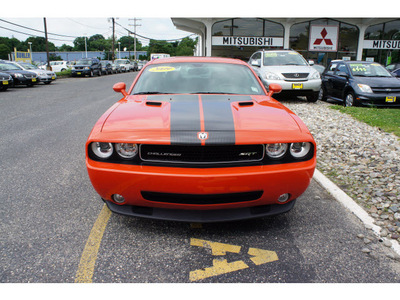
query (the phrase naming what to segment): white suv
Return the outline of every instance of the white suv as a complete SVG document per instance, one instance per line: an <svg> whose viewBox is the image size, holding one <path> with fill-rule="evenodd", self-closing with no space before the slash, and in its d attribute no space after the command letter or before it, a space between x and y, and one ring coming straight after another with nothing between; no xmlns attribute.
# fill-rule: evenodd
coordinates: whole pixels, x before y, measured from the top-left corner
<svg viewBox="0 0 400 300"><path fill-rule="evenodd" d="M317 101L321 85L321 80L319 72L308 64L304 57L297 52L292 50L259 50L250 57L249 63L258 75L263 83L268 87L270 83L276 83L282 86L282 90L281 95L296 96L305 96L309 102L313 102Z"/></svg>

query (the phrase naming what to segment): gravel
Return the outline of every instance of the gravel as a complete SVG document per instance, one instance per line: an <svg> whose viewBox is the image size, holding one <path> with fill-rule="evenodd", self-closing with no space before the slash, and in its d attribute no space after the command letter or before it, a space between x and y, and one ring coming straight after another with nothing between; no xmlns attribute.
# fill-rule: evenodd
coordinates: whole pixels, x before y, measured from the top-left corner
<svg viewBox="0 0 400 300"><path fill-rule="evenodd" d="M376 225L382 227L381 236L400 242L400 142L399 138L378 128L370 126L355 119L348 115L329 108L332 104L320 101L313 103L298 101L283 101L282 103L298 115L310 130L317 144L317 169L337 185L367 211L374 220Z"/></svg>

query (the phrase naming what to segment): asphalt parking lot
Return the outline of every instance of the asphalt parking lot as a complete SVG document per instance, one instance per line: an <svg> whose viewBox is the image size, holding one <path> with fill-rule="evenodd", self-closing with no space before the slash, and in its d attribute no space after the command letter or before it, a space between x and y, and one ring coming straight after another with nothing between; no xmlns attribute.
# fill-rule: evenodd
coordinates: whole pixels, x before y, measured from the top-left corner
<svg viewBox="0 0 400 300"><path fill-rule="evenodd" d="M13 88L0 93L0 189L1 213L0 283L62 283L85 282L108 283L122 282L129 283L217 283L360 283L381 282L400 283L400 263L387 256L389 249L383 246L361 222L334 199L314 180L307 191L298 199L294 209L287 214L255 220L217 224L195 224L138 219L110 214L92 187L85 168L85 142L95 122L110 106L122 97L111 89L114 83L124 81L129 87L137 72L99 77L59 79L47 86ZM373 255L361 252L366 243L359 234L372 238ZM304 101L304 105L314 105Z"/></svg>

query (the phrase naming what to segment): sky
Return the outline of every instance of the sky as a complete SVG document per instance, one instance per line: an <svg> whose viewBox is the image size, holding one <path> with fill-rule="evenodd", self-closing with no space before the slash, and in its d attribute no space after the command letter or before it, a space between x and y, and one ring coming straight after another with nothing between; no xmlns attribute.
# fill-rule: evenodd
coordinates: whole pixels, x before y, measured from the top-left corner
<svg viewBox="0 0 400 300"><path fill-rule="evenodd" d="M230 0L204 0L200 1L186 0L118 0L114 1L72 0L51 1L47 0L34 1L30 0L11 0L2 2L0 13L0 37L14 37L22 41L26 40L30 35L44 36L42 32L32 31L6 22L10 22L44 32L44 25L43 18L46 17L48 32L71 37L64 37L49 35L49 40L57 46L64 44L71 45L76 36L91 36L95 34L102 34L106 39L112 35L111 22L107 21L112 17L119 18L115 21L132 31L133 18L142 19L137 21L137 33L146 37L165 40L178 39L191 35L193 33L176 29L172 22L171 17L224 17L228 18L237 17L286 17L311 17L316 18L333 17L393 17L400 18L398 11L398 0L385 0L385 5L369 4L362 0L349 1L345 0L336 0L333 6L319 0L286 0L282 1L266 0L254 0L250 2L242 2ZM117 38L127 35L127 31L117 24L116 29ZM149 42L139 38L144 46ZM18 33L14 31L19 31L27 34Z"/></svg>
<svg viewBox="0 0 400 300"><path fill-rule="evenodd" d="M85 36L89 37L96 34L102 34L105 38L112 37L112 23L109 17L58 17L58 18L46 17L47 32L65 36L59 36L48 34L49 41L58 46L65 44L73 46L73 40L79 36ZM14 37L24 42L30 35L43 36L44 26L44 17L7 18L0 14L0 36L9 38ZM188 36L192 33L176 29L170 18L159 17L157 18L137 18L136 24L141 26L136 27L138 34L148 38L165 40L178 39ZM123 26L115 25L115 31L117 39L128 34L124 27L134 32L134 27L129 24L134 24L133 17L115 17L115 22ZM138 38L144 46L148 44L148 39ZM23 27L28 27L39 31L30 30Z"/></svg>

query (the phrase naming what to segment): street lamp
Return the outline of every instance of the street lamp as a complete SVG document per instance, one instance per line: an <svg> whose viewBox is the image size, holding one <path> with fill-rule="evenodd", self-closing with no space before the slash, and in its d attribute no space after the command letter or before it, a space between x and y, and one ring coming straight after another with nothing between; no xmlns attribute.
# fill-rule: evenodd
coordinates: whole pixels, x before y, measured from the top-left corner
<svg viewBox="0 0 400 300"><path fill-rule="evenodd" d="M28 42L30 49L30 55L31 65L33 63L32 54L32 42Z"/></svg>

